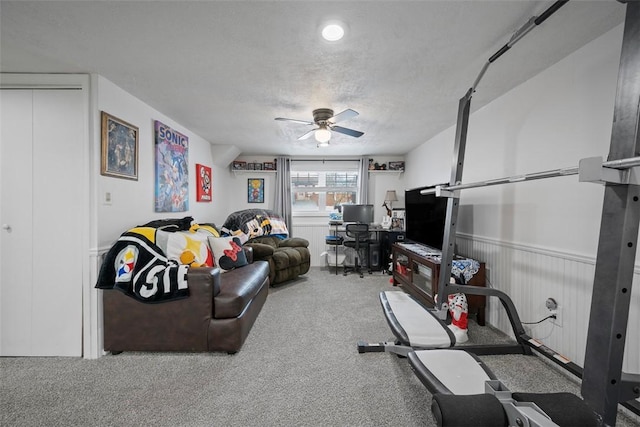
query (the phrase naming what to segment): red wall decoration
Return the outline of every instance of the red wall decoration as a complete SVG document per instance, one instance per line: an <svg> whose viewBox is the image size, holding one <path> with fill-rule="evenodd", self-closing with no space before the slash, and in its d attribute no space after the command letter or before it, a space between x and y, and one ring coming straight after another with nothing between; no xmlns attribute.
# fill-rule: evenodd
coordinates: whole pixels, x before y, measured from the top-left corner
<svg viewBox="0 0 640 427"><path fill-rule="evenodd" d="M200 164L196 164L197 187L196 196L196 201L201 202L210 202L212 199L212 175L211 168Z"/></svg>

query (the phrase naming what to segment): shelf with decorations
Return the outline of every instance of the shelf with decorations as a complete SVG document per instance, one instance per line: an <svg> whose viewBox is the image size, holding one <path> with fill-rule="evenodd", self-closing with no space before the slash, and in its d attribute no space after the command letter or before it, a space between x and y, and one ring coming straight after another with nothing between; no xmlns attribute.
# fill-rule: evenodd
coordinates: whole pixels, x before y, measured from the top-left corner
<svg viewBox="0 0 640 427"><path fill-rule="evenodd" d="M238 174L257 173L276 173L276 170L240 170L231 168L231 170L234 174Z"/></svg>
<svg viewBox="0 0 640 427"><path fill-rule="evenodd" d="M395 174L399 175L403 173L405 168L405 162L401 160L391 160L378 162L374 159L370 158L369 161L369 165L368 169L370 174Z"/></svg>
<svg viewBox="0 0 640 427"><path fill-rule="evenodd" d="M263 161L257 160L251 161L247 161L236 159L230 164L230 168L231 172L236 173L276 173L276 161Z"/></svg>

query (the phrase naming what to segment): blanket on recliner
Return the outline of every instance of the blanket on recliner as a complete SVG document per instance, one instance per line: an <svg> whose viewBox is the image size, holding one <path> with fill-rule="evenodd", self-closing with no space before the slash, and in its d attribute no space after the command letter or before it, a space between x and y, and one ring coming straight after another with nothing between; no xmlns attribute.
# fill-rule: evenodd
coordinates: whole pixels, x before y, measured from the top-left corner
<svg viewBox="0 0 640 427"><path fill-rule="evenodd" d="M240 238L242 244L251 239L260 236L265 236L267 235L285 239L289 236L288 230L284 219L279 215L271 210L259 209L246 209L230 214L221 228L221 232L225 235L235 236Z"/></svg>
<svg viewBox="0 0 640 427"><path fill-rule="evenodd" d="M177 261L168 259L160 248L156 244L156 229L151 227L137 227L122 234L106 255L101 267L96 286L99 289L116 289L142 302L149 303L158 303L188 297L189 293L186 276L189 265L179 265Z"/></svg>

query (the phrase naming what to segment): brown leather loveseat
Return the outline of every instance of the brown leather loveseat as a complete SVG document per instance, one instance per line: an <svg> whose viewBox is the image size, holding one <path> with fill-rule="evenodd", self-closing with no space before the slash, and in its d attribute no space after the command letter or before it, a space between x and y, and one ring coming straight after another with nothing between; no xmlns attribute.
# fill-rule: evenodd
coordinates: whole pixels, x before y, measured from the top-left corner
<svg viewBox="0 0 640 427"><path fill-rule="evenodd" d="M190 296L178 300L154 304L146 304L138 301L117 290L104 290L103 295L104 327L104 350L116 353L123 351L143 351L222 352L235 353L241 348L261 310L266 300L269 286L269 264L265 261L254 261L251 248L244 248L249 264L223 273L216 267L189 268L187 275Z"/></svg>

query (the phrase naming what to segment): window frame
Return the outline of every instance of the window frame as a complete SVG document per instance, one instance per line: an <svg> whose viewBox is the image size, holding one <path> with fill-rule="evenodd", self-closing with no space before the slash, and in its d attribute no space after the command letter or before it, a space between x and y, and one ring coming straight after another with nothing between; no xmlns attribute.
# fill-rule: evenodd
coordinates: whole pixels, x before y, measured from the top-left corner
<svg viewBox="0 0 640 427"><path fill-rule="evenodd" d="M290 183L292 200L292 216L316 216L325 217L334 209L326 204L330 193L354 193L354 199L348 202L358 203L360 199L359 189L360 179L359 160L324 160L320 161L300 160L292 160L291 175ZM317 205L318 210L306 210L300 209L296 210L294 201L298 193L317 193L319 198ZM344 174L344 186L327 186L327 178L332 174ZM307 173L312 176L307 180L311 183L315 182L315 186L300 186L295 184L296 178L301 174ZM354 182L349 186L350 177ZM317 179L313 179L313 174L317 174ZM340 183L340 179L336 179L336 183ZM319 209L325 205L325 210ZM298 178L298 182L304 181Z"/></svg>

